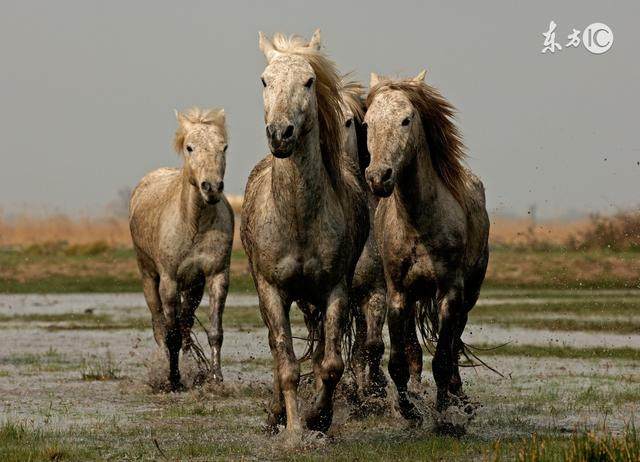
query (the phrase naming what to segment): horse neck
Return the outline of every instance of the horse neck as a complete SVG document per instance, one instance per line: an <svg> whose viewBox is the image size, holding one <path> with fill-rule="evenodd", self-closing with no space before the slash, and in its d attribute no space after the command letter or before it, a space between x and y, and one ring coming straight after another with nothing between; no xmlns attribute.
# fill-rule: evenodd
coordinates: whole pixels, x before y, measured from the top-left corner
<svg viewBox="0 0 640 462"><path fill-rule="evenodd" d="M314 216L319 209L318 204L319 200L331 186L322 158L320 146L318 123L307 133L299 148L287 158L283 159L272 157L271 192L275 200L276 207L286 216L296 219L302 220L303 227L305 221Z"/></svg>
<svg viewBox="0 0 640 462"><path fill-rule="evenodd" d="M206 205L201 195L195 186L190 183L187 168L183 167L181 172L180 193L180 206L179 208L182 221L187 224L188 228L195 233L198 230L200 221L203 215Z"/></svg>
<svg viewBox="0 0 640 462"><path fill-rule="evenodd" d="M438 185L441 181L432 165L429 150L425 141L418 145L410 163L405 167L396 180L393 196L400 212L406 215L409 220L415 221L422 220L426 216L435 216L434 212L441 208L438 199Z"/></svg>

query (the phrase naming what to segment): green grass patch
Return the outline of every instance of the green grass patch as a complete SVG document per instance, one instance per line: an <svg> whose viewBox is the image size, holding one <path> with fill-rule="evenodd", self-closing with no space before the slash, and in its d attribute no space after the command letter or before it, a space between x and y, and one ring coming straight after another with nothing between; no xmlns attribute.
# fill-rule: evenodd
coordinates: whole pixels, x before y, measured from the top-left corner
<svg viewBox="0 0 640 462"><path fill-rule="evenodd" d="M78 363L69 359L65 355L50 347L49 349L41 353L36 354L32 353L14 353L0 358L0 365L10 365L18 367L24 367L41 372L55 372L74 369L78 367Z"/></svg>
<svg viewBox="0 0 640 462"><path fill-rule="evenodd" d="M607 316L631 316L635 315L640 316L640 299L637 301L623 300L593 301L586 300L582 301L560 302L526 303L520 303L514 302L486 305L478 305L474 307L470 314L471 317L478 316L493 315L498 316L529 316L533 314L576 315Z"/></svg>
<svg viewBox="0 0 640 462"><path fill-rule="evenodd" d="M6 315L0 314L0 323L13 322L23 323L38 322L48 323L51 322L55 323L62 322L82 322L105 323L111 320L111 316L104 314L96 314L84 312L70 312L66 313L38 313L26 314Z"/></svg>
<svg viewBox="0 0 640 462"><path fill-rule="evenodd" d="M516 328L536 330L566 331L602 332L624 334L629 334L640 333L640 320L635 319L623 320L585 320L569 318L536 318L490 317L475 317L473 320L484 325L490 324L508 328Z"/></svg>
<svg viewBox="0 0 640 462"><path fill-rule="evenodd" d="M557 345L522 345L508 344L503 346L499 346L490 344L476 344L471 346L478 349L473 350L479 357L492 356L519 356L531 358L540 358L549 357L573 359L589 359L593 360L606 359L627 360L640 361L640 349L626 347L622 348L591 347L587 348L579 348Z"/></svg>
<svg viewBox="0 0 640 462"><path fill-rule="evenodd" d="M27 423L6 421L0 427L0 459L4 462L43 461L65 461L93 459L90 452L85 450L82 445L73 445L64 441L64 435L60 432L51 431L37 428Z"/></svg>

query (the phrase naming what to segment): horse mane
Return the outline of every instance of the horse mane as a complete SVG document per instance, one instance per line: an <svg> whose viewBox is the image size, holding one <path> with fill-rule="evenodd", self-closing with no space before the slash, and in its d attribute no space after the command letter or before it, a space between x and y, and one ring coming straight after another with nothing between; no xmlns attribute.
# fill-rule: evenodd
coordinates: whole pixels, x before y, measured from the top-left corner
<svg viewBox="0 0 640 462"><path fill-rule="evenodd" d="M340 94L345 105L350 109L354 116L353 122L355 126L358 152L358 159L360 175L364 176L364 173L370 162L370 155L367 146L367 136L366 129L363 124L366 109L364 97L365 93L363 85L360 82L350 79L351 74L346 74L341 77Z"/></svg>
<svg viewBox="0 0 640 462"><path fill-rule="evenodd" d="M308 41L297 35L287 36L281 33L275 33L272 40L275 49L278 53L297 55L305 59L311 65L316 77L316 92L318 112L320 145L323 163L328 173L333 186L341 191L344 181L350 181L345 178L341 163L342 159L341 153L342 147L342 120L343 116L340 104L340 78L335 63L328 58L324 53L309 45Z"/></svg>
<svg viewBox="0 0 640 462"><path fill-rule="evenodd" d="M458 202L464 207L469 194L470 174L465 165L466 153L461 134L454 122L455 110L454 106L441 95L439 91L424 82L411 79L393 80L384 79L370 90L366 102L368 108L378 94L390 90L402 91L419 113L421 118L432 164L436 173Z"/></svg>
<svg viewBox="0 0 640 462"><path fill-rule="evenodd" d="M220 130L226 141L227 138L227 132L225 122L225 114L224 109L218 108L206 109L202 109L198 107L192 107L185 112L178 115L182 116L189 124L199 124L215 126ZM179 123L174 138L174 148L176 152L181 153L183 148L184 142L190 130L183 123Z"/></svg>

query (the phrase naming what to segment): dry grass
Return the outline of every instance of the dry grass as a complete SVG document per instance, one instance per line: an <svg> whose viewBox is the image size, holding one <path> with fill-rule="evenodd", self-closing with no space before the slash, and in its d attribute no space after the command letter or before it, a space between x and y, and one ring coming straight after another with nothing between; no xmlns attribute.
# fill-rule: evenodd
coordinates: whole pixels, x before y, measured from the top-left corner
<svg viewBox="0 0 640 462"><path fill-rule="evenodd" d="M493 217L491 221L490 241L493 248L507 248L519 250L592 250L635 251L640 250L640 208L627 211L622 211L610 216L596 215L570 221L556 220L535 222L528 218ZM132 248L128 224L126 217L108 216L95 218L85 217L74 218L60 214L36 216L22 215L8 219L0 215L0 248L24 248L32 253L72 255L81 254L98 254L112 248ZM242 196L228 196L229 200L236 214L236 225L233 250L241 250L239 231Z"/></svg>
<svg viewBox="0 0 640 462"><path fill-rule="evenodd" d="M70 217L64 214L36 215L23 214L8 219L0 214L0 248L23 248L36 253L86 253L87 248L93 246L115 248L131 248L132 246L127 216L81 217ZM237 217L234 244L235 249L241 248L239 233L239 215L243 197L230 195L228 199ZM53 247L64 249L60 252L56 252Z"/></svg>

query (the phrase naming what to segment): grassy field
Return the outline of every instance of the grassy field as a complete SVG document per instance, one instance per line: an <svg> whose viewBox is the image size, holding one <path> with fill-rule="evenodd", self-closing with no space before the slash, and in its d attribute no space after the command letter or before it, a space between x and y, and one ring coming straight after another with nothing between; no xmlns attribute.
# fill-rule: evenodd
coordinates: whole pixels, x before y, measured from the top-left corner
<svg viewBox="0 0 640 462"><path fill-rule="evenodd" d="M84 292L140 292L140 281L133 251L127 248L115 248L98 244L69 246L70 245L34 245L21 249L0 249L0 293L61 293ZM545 288L570 289L640 288L640 252L631 251L581 250L536 250L505 247L498 247L492 251L484 288L540 289ZM253 285L248 269L246 257L242 250L234 250L232 257L230 290L234 292L253 292Z"/></svg>
<svg viewBox="0 0 640 462"><path fill-rule="evenodd" d="M56 461L79 460L426 460L527 461L638 460L640 441L633 424L640 407L640 332L630 332L621 319L633 326L640 326L640 298L631 291L492 290L487 290L470 317L466 340L478 355L503 374L503 378L483 368L462 369L466 392L480 405L462 437L442 436L435 425L434 388L427 356L422 384L412 384L412 397L426 418L421 428L409 428L396 410L393 387L379 409L362 418L357 405L350 400L350 376L347 372L337 396L335 421L326 437L307 432L297 440L263 434L264 406L270 396L271 360L264 328L256 306L234 305L240 297L232 296L225 314L225 342L223 350L224 384L191 385L199 370L191 356L182 357L181 370L189 391L175 394L158 391L158 382L166 379L166 363L155 350L146 307L87 301L86 306L75 303L66 308L64 294L46 303L36 300L22 308L0 299L0 333L6 346L0 353L0 461L41 460ZM304 411L314 389L308 377L302 380L301 405ZM305 336L301 315L293 310L294 335ZM206 308L202 306L197 315L206 324ZM202 344L207 345L201 330L197 331ZM295 346L299 353L305 342L299 341ZM309 372L309 364L303 363L303 372Z"/></svg>

